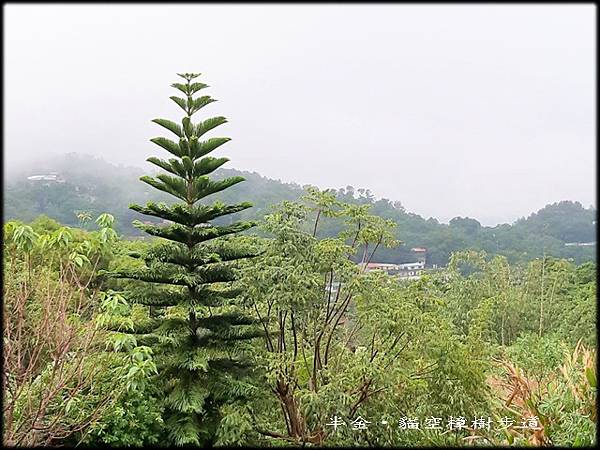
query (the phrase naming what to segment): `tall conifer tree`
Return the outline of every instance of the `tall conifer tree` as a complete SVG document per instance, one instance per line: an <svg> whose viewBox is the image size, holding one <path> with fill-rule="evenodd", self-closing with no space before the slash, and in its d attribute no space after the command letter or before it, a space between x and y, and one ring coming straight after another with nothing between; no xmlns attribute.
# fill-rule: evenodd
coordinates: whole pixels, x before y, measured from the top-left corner
<svg viewBox="0 0 600 450"><path fill-rule="evenodd" d="M161 136L150 140L174 156L168 159L151 157L146 160L167 172L154 177L142 176L142 181L181 200L172 204L148 202L146 206L130 205L131 209L143 214L163 219L163 224L150 224L137 221L133 224L147 233L165 239L144 254L132 254L144 261L143 267L135 270L124 270L114 273L116 277L143 281L149 287L133 289L132 302L150 306L151 314L147 322L137 323L134 332L145 336L154 346L160 379L164 384L167 428L174 443L179 445L190 444L209 445L213 442L223 406L243 399L253 388L241 375L249 369L238 346L240 341L259 336L258 328L232 301L240 292L233 284L236 278L234 261L254 256L251 250L239 244L232 236L255 225L251 222L236 222L220 227L211 223L213 219L235 213L251 207L250 203L227 205L220 202L208 203L205 198L243 181L243 177L230 177L215 182L208 175L227 162L227 158L206 156L231 139L223 137L200 140L207 132L226 122L225 117L213 117L197 123L192 123L192 115L216 100L208 96L194 96L208 85L194 81L200 74L185 73L179 74L186 82L172 84L184 95L169 97L186 112L180 124L164 119L152 120L177 136L178 142Z"/></svg>

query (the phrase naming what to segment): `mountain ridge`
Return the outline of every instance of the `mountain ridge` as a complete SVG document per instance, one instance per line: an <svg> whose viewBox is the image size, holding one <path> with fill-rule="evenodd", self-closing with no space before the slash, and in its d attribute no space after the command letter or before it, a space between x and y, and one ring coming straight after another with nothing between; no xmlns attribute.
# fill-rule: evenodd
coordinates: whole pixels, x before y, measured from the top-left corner
<svg viewBox="0 0 600 450"><path fill-rule="evenodd" d="M398 224L397 237L406 243L402 248L392 250L386 249L379 253L379 259L386 262L407 262L413 257L409 250L413 247L427 247L429 264L445 265L451 251L471 248L504 255L512 261L527 260L546 254L573 259L578 262L595 260L595 249L564 245L575 242L591 242L596 240L596 208L583 208L580 202L565 200L550 204L526 217L494 226L483 226L475 218L454 216L447 225L431 217L426 219L418 214L407 211L399 201L376 197L367 189L348 187L333 189L339 200L350 203L371 204L372 213L392 220ZM4 220L14 219L30 221L42 213L66 225L78 225L76 211L86 210L94 213L109 212L117 218L119 231L127 236L139 236L139 231L131 226L131 221L142 216L128 208L129 203L144 203L149 200L167 201L168 197L155 192L139 180L139 176L154 172L133 166L114 165L100 158L78 153L68 153L61 157L35 163L29 168L11 174L5 181ZM254 172L222 168L216 174L217 178L236 175L244 176L246 181L214 197L227 203L236 203L241 197L248 198L255 207L240 213L235 219L260 219L270 211L270 206L285 200L297 200L307 186L268 178ZM64 182L29 181L26 176L42 174L56 171L64 178ZM340 225L332 221L324 226L323 235L334 234Z"/></svg>

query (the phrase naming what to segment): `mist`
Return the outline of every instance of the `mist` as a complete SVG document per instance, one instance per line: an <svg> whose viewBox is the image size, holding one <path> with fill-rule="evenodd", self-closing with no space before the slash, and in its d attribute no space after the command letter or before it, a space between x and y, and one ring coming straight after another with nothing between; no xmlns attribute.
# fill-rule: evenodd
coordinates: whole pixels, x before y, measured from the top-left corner
<svg viewBox="0 0 600 450"><path fill-rule="evenodd" d="M485 225L509 222L559 200L580 201L584 206L595 205L595 76L595 6L589 5L43 5L4 5L4 129L5 176L27 167L37 160L71 152L91 154L108 162L150 169L145 159L161 151L148 140L163 133L151 120L158 117L179 120L182 112L168 97L177 93L169 85L177 80L176 72L202 72L201 80L211 86L206 92L218 100L198 116L225 115L230 122L219 131L233 140L218 153L232 159L227 167L257 172L267 177L325 188L350 186L369 188L375 196L400 201L408 211L445 221L456 216L472 216Z"/></svg>

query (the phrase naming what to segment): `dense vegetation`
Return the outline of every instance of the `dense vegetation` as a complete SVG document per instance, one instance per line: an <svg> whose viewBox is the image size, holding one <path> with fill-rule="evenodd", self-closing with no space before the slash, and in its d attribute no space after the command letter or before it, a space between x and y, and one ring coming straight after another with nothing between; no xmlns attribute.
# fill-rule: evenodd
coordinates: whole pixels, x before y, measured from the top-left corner
<svg viewBox="0 0 600 450"><path fill-rule="evenodd" d="M222 406L220 423L199 422L217 435L214 444L291 445L306 442L323 445L459 445L469 439L496 444L549 443L556 445L590 444L595 434L595 326L596 266L547 257L522 265L509 265L504 257L474 252L454 253L449 267L412 282L401 282L379 271L364 273L349 258L361 240L393 246L387 223L346 204L336 206L348 225L345 233L334 238L315 238L312 233L315 218L314 203L283 203L259 225L271 238L246 238L263 251L256 263L240 269L244 294L239 300L231 299L231 308L243 308L267 327L264 336L249 343L231 343L230 356L245 353L253 361L246 401ZM158 317L178 317L178 307L145 306L133 301L140 292L131 282L110 279L97 272L139 268L139 261L130 253L156 251L165 245L157 241L132 241L115 238L105 226L94 232L64 226L42 217L29 225L13 222L5 224L4 362L6 370L5 443L36 445L46 444L149 445L170 440L172 428L166 425L168 401L164 401L158 369L162 347L137 339L129 333ZM442 434L432 430L406 432L397 422L406 416L419 418L461 416L471 419L482 415L497 420L507 416L517 424L529 416L538 416L544 431L468 429ZM360 416L373 423L366 431L353 430L349 424ZM347 423L335 433L328 424L337 415ZM163 345L173 345L171 329L163 326ZM358 216L368 223L354 243ZM326 288L338 280L344 281L340 290Z"/></svg>
<svg viewBox="0 0 600 450"><path fill-rule="evenodd" d="M224 406L246 401L247 384L243 380L250 365L242 357L233 357L231 344L259 336L250 326L255 322L241 310L230 307L228 300L239 294L239 289L222 287L237 279L233 263L256 255L252 250L230 238L254 226L252 222L240 221L222 226L211 224L214 219L227 216L252 207L249 202L227 205L218 201L211 204L201 203L208 197L243 181L241 176L214 181L208 175L227 162L228 158L216 158L208 155L230 140L222 137L200 140L207 133L227 121L224 117L213 117L197 123L192 122L192 115L214 101L210 96L193 97L208 85L193 81L199 74L179 74L186 82L173 84L186 98L170 97L186 112L181 125L166 119L153 120L180 138L178 143L163 137L153 138L153 142L176 157L167 160L152 156L148 161L170 173L140 177L145 183L181 201L173 204L149 202L144 206L134 204L129 207L142 214L168 221L168 226L148 225L136 220L134 225L148 234L162 238L163 243L147 251L131 254L145 262L141 268L118 270L110 275L119 278L141 281L146 285L134 287L135 295L127 296L131 302L160 309L129 330L140 338L152 342L165 401L165 413L170 439L178 445L192 444L205 446L216 442L218 423L224 420Z"/></svg>
<svg viewBox="0 0 600 450"><path fill-rule="evenodd" d="M368 194L289 187L295 198L253 208L238 197L251 193L252 179L208 177L225 159L205 156L226 142L226 138L198 139L223 118L191 123L192 113L211 102L208 97L192 98L203 85L191 74L182 74L186 82L173 85L187 97L174 100L187 112L180 125L160 118L155 121L181 138L176 142L161 138L153 140L176 158L150 160L172 174L141 179L182 202L153 194L131 209L164 220L135 224L152 237L134 240L119 234L113 215L96 210L88 201L73 206L79 226L68 226L45 216L5 222L3 231L4 301L3 444L24 446L59 445L121 446L166 445L326 446L593 445L596 431L596 263L572 261L552 255L546 239L589 239L584 226L561 216L566 207L581 214L580 204L555 204L505 229L509 236L517 230L529 239L541 225L549 233L538 240L546 254L524 258L495 244L488 250L453 250L451 232L467 240L463 247L483 246L485 233L501 234L502 226L487 230L470 219L457 219L447 226L411 215L385 201L374 201ZM381 271L367 271L365 263L396 253L411 240L411 220L450 234L439 238L449 256L443 269L433 270L415 281L402 281ZM256 227L245 219L256 217Z"/></svg>
<svg viewBox="0 0 600 450"><path fill-rule="evenodd" d="M512 224L503 224L492 227L481 226L476 219L456 217L445 225L432 218L427 219L405 210L399 202L374 198L368 190L349 187L334 190L339 201L355 204L370 204L374 214L393 220L398 226L394 233L404 243L393 250L382 250L378 255L377 261L397 263L414 261L414 256L409 250L414 247L428 248L428 265L446 266L451 252L466 250L483 250L489 253L502 254L512 263L529 261L544 254L561 258L573 258L576 263L596 260L596 246L565 246L567 242L596 242L596 208L584 208L579 202L563 201L549 205L537 212ZM150 220L127 208L130 202L143 203L150 199L158 201L169 201L168 195L160 192L156 193L146 185L137 181L144 171L140 169L114 166L102 160L79 154L69 154L51 161L41 161L26 172L17 172L11 175L5 190L4 218L30 221L42 213L69 226L81 224L74 211L87 211L93 214L108 212L115 216L117 230L127 236L142 236L141 232L131 224L136 219ZM215 171L215 179L242 175L247 181L215 195L216 199L232 205L248 200L254 207L231 216L228 220L258 220L271 212L271 206L286 200L295 201L307 192L306 187L268 179L256 173L220 168ZM27 175L56 171L64 177L65 183L27 181ZM321 236L335 236L341 229L341 222L326 219L320 230Z"/></svg>

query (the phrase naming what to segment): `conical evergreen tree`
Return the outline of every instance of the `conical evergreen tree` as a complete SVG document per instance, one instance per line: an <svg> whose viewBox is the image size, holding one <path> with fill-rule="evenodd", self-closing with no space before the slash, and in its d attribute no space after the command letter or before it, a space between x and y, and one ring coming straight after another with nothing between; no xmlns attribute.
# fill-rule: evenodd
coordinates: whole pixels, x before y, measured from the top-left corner
<svg viewBox="0 0 600 450"><path fill-rule="evenodd" d="M135 226L149 234L165 240L144 254L131 255L144 260L143 268L115 273L115 277L146 281L150 287L134 289L130 301L151 307L150 319L137 325L133 332L142 334L153 343L160 378L164 384L167 428L174 443L180 445L190 444L211 445L221 416L222 405L242 400L253 388L241 377L248 368L237 342L259 336L258 328L232 301L240 292L232 284L235 280L234 261L255 255L231 237L255 225L250 222L237 222L224 226L210 224L213 219L238 212L253 206L249 203L226 205L220 202L209 204L202 199L243 181L243 177L232 177L217 181L211 180L208 175L227 162L227 158L206 156L231 139L223 137L200 140L207 132L227 121L224 117L213 117L198 123L192 123L192 115L215 100L208 96L193 97L208 85L194 81L200 74L179 74L186 82L172 84L184 95L169 97L186 112L180 124L164 119L152 120L177 136L178 142L162 137L150 140L174 156L166 160L152 157L147 160L169 173L142 177L142 181L182 201L171 204L148 202L146 206L130 205L131 209L143 214L160 218L172 223L165 225L134 222Z"/></svg>

